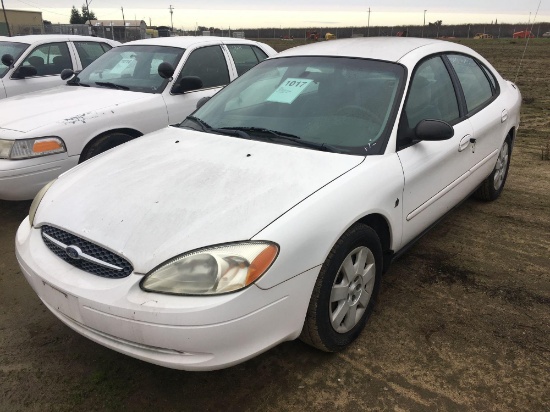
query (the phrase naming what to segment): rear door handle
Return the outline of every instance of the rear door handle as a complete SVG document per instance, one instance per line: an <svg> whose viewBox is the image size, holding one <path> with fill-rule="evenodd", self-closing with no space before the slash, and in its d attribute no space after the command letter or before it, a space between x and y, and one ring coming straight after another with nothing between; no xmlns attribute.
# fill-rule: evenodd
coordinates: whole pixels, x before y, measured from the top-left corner
<svg viewBox="0 0 550 412"><path fill-rule="evenodd" d="M467 148L471 142L472 136L470 135L465 135L460 141L458 151L461 152Z"/></svg>

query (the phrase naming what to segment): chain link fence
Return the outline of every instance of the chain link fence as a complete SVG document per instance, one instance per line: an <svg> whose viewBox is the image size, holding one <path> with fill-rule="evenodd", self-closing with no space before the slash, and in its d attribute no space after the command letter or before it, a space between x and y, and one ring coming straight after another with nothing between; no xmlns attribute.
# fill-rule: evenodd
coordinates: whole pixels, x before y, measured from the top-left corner
<svg viewBox="0 0 550 412"><path fill-rule="evenodd" d="M45 25L45 32L48 34L68 34L92 36L106 38L118 41L122 43L146 38L145 30L139 26L114 26L102 25L92 26L84 24L54 24L50 25Z"/></svg>

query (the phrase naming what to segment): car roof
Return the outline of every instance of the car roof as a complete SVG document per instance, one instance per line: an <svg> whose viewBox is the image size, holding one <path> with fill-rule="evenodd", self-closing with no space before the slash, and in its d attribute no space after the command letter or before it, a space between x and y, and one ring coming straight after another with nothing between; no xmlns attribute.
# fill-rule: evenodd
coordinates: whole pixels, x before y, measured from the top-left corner
<svg viewBox="0 0 550 412"><path fill-rule="evenodd" d="M404 37L374 37L372 38L355 38L323 41L289 49L278 54L275 58L279 58L291 56L326 56L349 57L366 58L394 62L398 62L406 55L420 48L428 48L432 54L435 49L464 52L472 54L472 50L464 46L450 42L432 39Z"/></svg>
<svg viewBox="0 0 550 412"><path fill-rule="evenodd" d="M0 41L14 42L21 43L30 44L47 42L54 41L65 41L69 40L74 41L83 41L106 42L110 44L120 44L119 42L104 38L98 37L88 36L74 35L52 34L44 34L40 35L27 35L8 37L4 36L0 36Z"/></svg>
<svg viewBox="0 0 550 412"><path fill-rule="evenodd" d="M149 45L168 46L186 48L201 44L261 44L254 41L239 38L208 36L176 36L174 37L162 37L139 40L132 41L124 44L127 45Z"/></svg>

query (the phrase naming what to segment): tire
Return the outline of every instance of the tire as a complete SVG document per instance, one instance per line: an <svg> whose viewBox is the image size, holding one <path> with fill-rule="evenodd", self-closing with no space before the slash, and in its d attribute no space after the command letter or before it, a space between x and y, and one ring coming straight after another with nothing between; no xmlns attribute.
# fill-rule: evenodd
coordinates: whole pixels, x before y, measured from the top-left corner
<svg viewBox="0 0 550 412"><path fill-rule="evenodd" d="M505 139L503 144L499 152L497 160L494 168L490 175L486 178L474 193L474 197L480 200L487 201L495 201L499 196L504 188L509 168L511 156L511 139L509 134Z"/></svg>
<svg viewBox="0 0 550 412"><path fill-rule="evenodd" d="M134 137L127 134L121 133L110 133L98 137L91 141L85 149L81 155L79 162L80 163L108 150L127 142L134 139Z"/></svg>
<svg viewBox="0 0 550 412"><path fill-rule="evenodd" d="M363 329L373 309L378 292L382 273L383 259L381 243L377 234L372 228L363 224L358 224L351 227L335 244L323 265L313 290L300 339L310 345L326 352L335 352L344 349L356 339Z"/></svg>

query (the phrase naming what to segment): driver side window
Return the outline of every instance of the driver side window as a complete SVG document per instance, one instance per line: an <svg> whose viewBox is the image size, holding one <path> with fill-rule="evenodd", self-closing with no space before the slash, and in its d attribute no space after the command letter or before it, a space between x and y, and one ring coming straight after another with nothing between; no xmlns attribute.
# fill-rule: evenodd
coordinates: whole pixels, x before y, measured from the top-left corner
<svg viewBox="0 0 550 412"><path fill-rule="evenodd" d="M441 120L451 124L459 119L460 115L457 97L448 71L440 56L436 56L422 62L415 71L409 87L409 92L403 113L400 121L398 137L398 150L412 144L414 137L414 130L420 121L429 119L432 120Z"/></svg>
<svg viewBox="0 0 550 412"><path fill-rule="evenodd" d="M202 89L223 86L230 82L229 73L225 56L219 46L209 46L200 48L192 52L188 58L175 84L178 84L182 77L191 76L199 77L202 81L203 85Z"/></svg>
<svg viewBox="0 0 550 412"><path fill-rule="evenodd" d="M51 43L42 45L33 50L22 63L23 66L33 66L37 72L36 76L43 76L60 74L62 70L68 68L73 69L73 66L67 43Z"/></svg>
<svg viewBox="0 0 550 412"><path fill-rule="evenodd" d="M410 129L413 128L421 121L426 119L441 120L448 122L453 122L459 118L459 111L458 104L454 88L449 74L441 58L438 56L423 62L417 69L411 82L410 90L405 109Z"/></svg>

